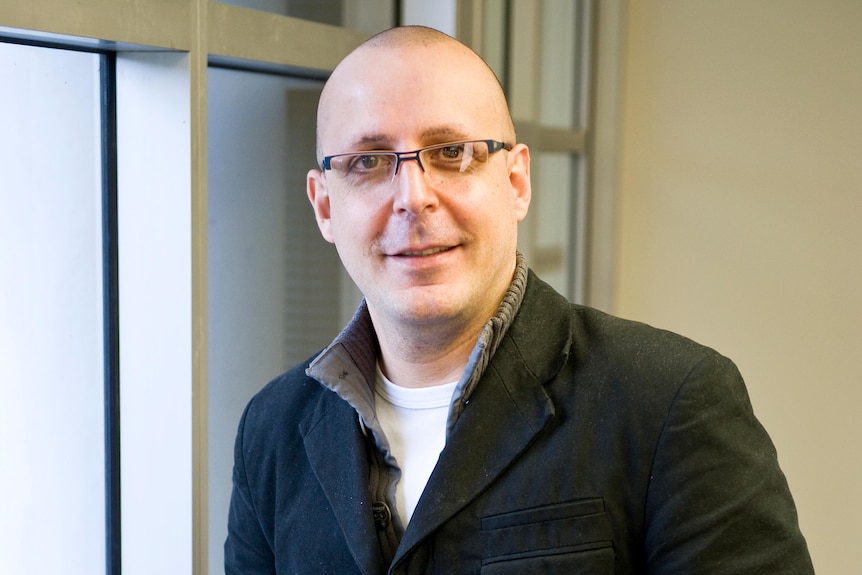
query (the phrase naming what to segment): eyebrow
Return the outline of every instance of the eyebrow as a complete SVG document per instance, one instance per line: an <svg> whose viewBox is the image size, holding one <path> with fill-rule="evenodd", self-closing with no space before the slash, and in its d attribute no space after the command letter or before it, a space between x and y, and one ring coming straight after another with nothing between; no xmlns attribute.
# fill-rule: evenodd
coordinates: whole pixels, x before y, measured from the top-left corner
<svg viewBox="0 0 862 575"><path fill-rule="evenodd" d="M420 137L423 146L450 142L463 141L471 139L464 130L456 126L443 125L431 127L421 132ZM390 135L382 133L370 133L362 136L351 142L349 149L361 151L366 150L370 151L375 150L394 150L392 143L395 139Z"/></svg>
<svg viewBox="0 0 862 575"><path fill-rule="evenodd" d="M369 134L368 135L364 135L351 142L351 144L347 147L351 150L376 150L385 149L388 144L391 140L386 134Z"/></svg>
<svg viewBox="0 0 862 575"><path fill-rule="evenodd" d="M444 143L448 141L458 141L471 139L466 130L459 126L451 125L442 126L429 128L422 132L421 137L424 142L437 140L437 143Z"/></svg>

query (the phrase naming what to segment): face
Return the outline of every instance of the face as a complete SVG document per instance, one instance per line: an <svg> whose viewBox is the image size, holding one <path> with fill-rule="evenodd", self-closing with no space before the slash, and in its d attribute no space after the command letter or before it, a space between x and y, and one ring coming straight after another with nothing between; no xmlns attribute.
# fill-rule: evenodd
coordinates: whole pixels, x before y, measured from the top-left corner
<svg viewBox="0 0 862 575"><path fill-rule="evenodd" d="M441 182L424 174L415 160L404 162L392 182L370 191L352 189L329 172L311 171L306 184L322 235L335 245L346 269L365 296L376 326L381 321L415 325L428 325L441 322L481 325L496 311L514 273L518 223L526 216L530 198L529 151L521 144L508 151L495 152L478 172ZM504 99L492 74L474 54L455 42L430 46L362 48L347 58L333 74L321 98L318 122L319 152L320 156L365 150L409 151L436 144L478 139L494 139L514 144Z"/></svg>

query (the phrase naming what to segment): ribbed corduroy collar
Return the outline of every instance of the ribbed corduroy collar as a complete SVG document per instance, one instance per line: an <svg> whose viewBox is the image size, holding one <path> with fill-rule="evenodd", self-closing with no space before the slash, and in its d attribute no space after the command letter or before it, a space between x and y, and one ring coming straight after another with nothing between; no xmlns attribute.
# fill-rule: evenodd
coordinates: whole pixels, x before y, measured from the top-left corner
<svg viewBox="0 0 862 575"><path fill-rule="evenodd" d="M358 308L352 320L327 348L322 351L311 363L306 373L349 403L358 413L363 428L371 429L379 447L389 456L388 443L380 430L374 405L374 386L379 347L373 325L364 300ZM516 259L516 270L512 281L496 313L483 327L454 392L447 425L447 435L454 425L517 313L523 299L527 281L528 270L524 256L518 252Z"/></svg>

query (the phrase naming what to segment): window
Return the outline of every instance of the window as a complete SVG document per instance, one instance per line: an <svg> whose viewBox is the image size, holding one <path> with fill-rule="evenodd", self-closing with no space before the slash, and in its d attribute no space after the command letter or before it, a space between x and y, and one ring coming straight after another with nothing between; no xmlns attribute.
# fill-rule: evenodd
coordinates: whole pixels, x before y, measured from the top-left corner
<svg viewBox="0 0 862 575"><path fill-rule="evenodd" d="M321 239L305 190L305 174L315 163L315 114L322 81L212 67L209 71L209 198L208 202L209 288L209 464L210 566L221 566L231 482L234 437L241 412L252 395L268 381L325 346L343 326L337 303L340 299L341 267L333 246Z"/></svg>
<svg viewBox="0 0 862 575"><path fill-rule="evenodd" d="M98 54L0 42L0 121L5 135L0 140L0 266L4 278L0 286L0 451L2 455L0 532L4 540L0 566L2 573L105 573L111 534L110 495L115 476L111 455L111 402L110 337L113 327L104 321L111 318L111 282L104 279L111 266L103 245L103 226L111 211L104 199L111 192L103 186L104 164L102 142L103 123L102 76L109 59Z"/></svg>
<svg viewBox="0 0 862 575"><path fill-rule="evenodd" d="M588 152L593 131L589 93L592 88L595 5L589 0L519 0L484 3L461 2L459 11L458 36L486 59L505 88L519 140L527 144L531 149L533 195L529 214L520 227L519 248L525 255L528 263L540 276L573 301L584 302L590 298L588 276L589 231L590 187L592 159Z"/></svg>
<svg viewBox="0 0 862 575"><path fill-rule="evenodd" d="M591 129L588 93L591 83L592 2L588 0L546 0L510 3L509 21L511 58L509 62L507 86L513 115L520 138L530 146L533 160L533 197L530 214L522 227L521 248L538 274L573 301L583 302L586 298L587 210L589 165L587 154L587 139Z"/></svg>
<svg viewBox="0 0 862 575"><path fill-rule="evenodd" d="M259 0L168 2L164 0L93 0L70 7L65 0L10 0L0 4L0 35L19 44L0 43L0 125L15 137L0 138L0 266L14 281L0 285L0 464L17 472L1 476L5 493L24 493L0 520L11 553L0 553L0 572L91 574L105 572L143 573L220 573L234 434L239 413L249 396L280 371L315 352L343 326L359 299L330 245L320 239L304 189L305 172L314 164L314 109L322 81L343 55L368 36L401 21L451 27L487 59L506 85L520 137L532 147L534 162L534 212L522 229L523 251L559 289L576 297L583 278L583 244L578 234L589 177L587 84L591 1L439 2L430 16L423 0ZM20 42L41 42L69 50L29 47ZM55 542L62 553L33 553ZM116 82L102 79L113 61ZM565 85L558 99L547 94Z"/></svg>

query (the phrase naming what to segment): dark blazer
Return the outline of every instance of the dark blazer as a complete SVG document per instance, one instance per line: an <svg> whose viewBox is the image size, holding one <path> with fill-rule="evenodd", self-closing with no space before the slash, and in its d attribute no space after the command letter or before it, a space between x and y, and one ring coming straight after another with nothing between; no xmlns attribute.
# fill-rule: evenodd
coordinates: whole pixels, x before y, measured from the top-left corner
<svg viewBox="0 0 862 575"><path fill-rule="evenodd" d="M382 563L368 489L368 441L360 428L356 412L340 397L305 375L302 364L270 383L250 402L242 418L236 442L234 481L225 553L226 573L357 574L526 574L604 574L813 573L806 544L798 528L795 508L770 439L754 416L743 381L733 364L716 352L676 335L572 304L531 274L521 308L451 433L390 566Z"/></svg>

